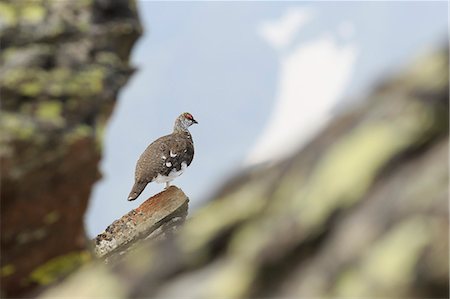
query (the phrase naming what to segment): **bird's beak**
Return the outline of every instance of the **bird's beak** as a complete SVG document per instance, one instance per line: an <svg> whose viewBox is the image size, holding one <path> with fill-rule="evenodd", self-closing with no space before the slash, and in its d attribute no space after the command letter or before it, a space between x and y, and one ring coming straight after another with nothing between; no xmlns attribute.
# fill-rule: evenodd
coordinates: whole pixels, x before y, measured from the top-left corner
<svg viewBox="0 0 450 299"><path fill-rule="evenodd" d="M193 118L193 123L196 124L198 124L198 122L194 119Z"/></svg>

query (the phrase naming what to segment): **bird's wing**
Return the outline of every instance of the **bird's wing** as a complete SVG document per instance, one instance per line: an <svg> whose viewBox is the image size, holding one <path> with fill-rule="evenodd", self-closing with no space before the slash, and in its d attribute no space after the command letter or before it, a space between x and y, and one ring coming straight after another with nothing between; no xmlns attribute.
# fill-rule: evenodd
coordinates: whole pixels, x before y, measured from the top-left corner
<svg viewBox="0 0 450 299"><path fill-rule="evenodd" d="M194 153L194 149L192 141L184 136L176 136L168 146L168 153L166 157L165 164L169 170L169 173L172 169L176 169L178 172L182 167L182 163L186 163L188 167L192 161Z"/></svg>
<svg viewBox="0 0 450 299"><path fill-rule="evenodd" d="M140 180L144 179L149 182L153 180L159 174L166 176L175 168L176 170L180 170L182 166L181 165L184 161L188 166L191 162L193 157L193 144L185 138L173 134L171 135L163 136L149 145L139 159L136 168L136 180Z"/></svg>
<svg viewBox="0 0 450 299"><path fill-rule="evenodd" d="M149 182L153 180L160 172L164 170L165 163L164 158L168 152L167 140L169 139L169 136L164 136L151 143L141 155L136 165L135 178L136 181L145 181Z"/></svg>

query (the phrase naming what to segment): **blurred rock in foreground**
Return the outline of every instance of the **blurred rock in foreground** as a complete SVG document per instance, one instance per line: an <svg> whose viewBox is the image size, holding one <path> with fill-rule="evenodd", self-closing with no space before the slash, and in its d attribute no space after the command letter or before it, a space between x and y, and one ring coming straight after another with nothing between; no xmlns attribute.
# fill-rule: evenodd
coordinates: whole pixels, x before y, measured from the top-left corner
<svg viewBox="0 0 450 299"><path fill-rule="evenodd" d="M0 61L1 109L0 116L1 208L1 297L25 296L37 286L48 284L69 272L89 258L83 226L83 219L92 186L99 177L98 164L101 154L103 129L114 107L117 93L126 82L133 71L128 62L131 49L141 32L134 2L129 0L25 1L10 0L0 2L0 30L1 50Z"/></svg>
<svg viewBox="0 0 450 299"><path fill-rule="evenodd" d="M353 297L414 298L448 298L449 287L448 258L448 130L448 49L417 60L407 69L381 84L360 106L337 118L314 140L297 154L279 164L252 170L231 182L208 204L190 218L174 237L161 242L143 243L119 262L106 265L101 262L94 262L46 293L43 298L70 296L137 298L260 298L264 297L289 298Z"/></svg>

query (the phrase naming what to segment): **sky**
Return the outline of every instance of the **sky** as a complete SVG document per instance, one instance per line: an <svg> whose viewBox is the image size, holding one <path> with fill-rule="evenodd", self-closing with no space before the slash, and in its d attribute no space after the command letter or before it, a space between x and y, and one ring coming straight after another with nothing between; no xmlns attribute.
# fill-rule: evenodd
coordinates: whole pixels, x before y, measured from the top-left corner
<svg viewBox="0 0 450 299"><path fill-rule="evenodd" d="M416 57L446 43L447 31L447 2L162 2L138 1L138 7L144 33L133 49L131 62L138 70L120 93L116 107L107 127L101 169L103 177L94 188L85 221L88 234L92 237L103 231L109 224L163 189L163 185L150 183L136 201L128 202L126 198L133 184L135 164L140 155L150 143L159 137L171 133L175 118L184 111L192 113L199 124L191 127L195 148L195 157L190 167L172 183L181 188L190 199L190 212L199 207L231 176L244 168L282 158L307 142L342 109L361 100L374 85L390 74L399 71Z"/></svg>

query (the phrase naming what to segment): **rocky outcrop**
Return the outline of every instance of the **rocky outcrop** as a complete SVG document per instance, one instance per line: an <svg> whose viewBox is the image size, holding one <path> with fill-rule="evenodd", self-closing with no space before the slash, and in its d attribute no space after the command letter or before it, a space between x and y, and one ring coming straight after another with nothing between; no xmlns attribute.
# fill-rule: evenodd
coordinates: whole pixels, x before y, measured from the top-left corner
<svg viewBox="0 0 450 299"><path fill-rule="evenodd" d="M138 241L143 239L147 240L167 238L184 223L188 212L188 199L181 189L171 185L168 189L153 196L148 199L138 207L114 222L95 238L93 251L97 257L102 258L110 256L120 256L128 252Z"/></svg>
<svg viewBox="0 0 450 299"><path fill-rule="evenodd" d="M449 245L448 222L448 120L448 48L420 59L410 67L379 85L359 106L338 117L312 142L293 156L280 163L250 170L229 183L206 205L189 219L174 237L161 242L140 242L134 251L109 266L100 261L69 277L66 282L44 294L43 299L68 295L74 296L140 298L249 298L274 297L278 298L327 297L448 298L449 285L448 260ZM94 278L98 283L85 284Z"/></svg>
<svg viewBox="0 0 450 299"><path fill-rule="evenodd" d="M134 69L129 65L129 55L132 47L141 32L134 1L126 0L47 1L10 1L0 2L0 37L2 46L0 76L2 110L0 116L1 204L1 296L23 296L38 286L48 284L74 269L77 265L89 259L83 225L83 219L92 186L99 177L98 164L101 154L103 128L113 109L118 91L127 81Z"/></svg>

